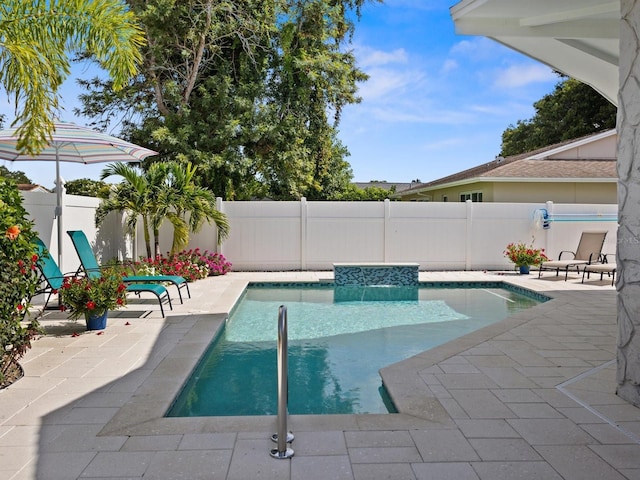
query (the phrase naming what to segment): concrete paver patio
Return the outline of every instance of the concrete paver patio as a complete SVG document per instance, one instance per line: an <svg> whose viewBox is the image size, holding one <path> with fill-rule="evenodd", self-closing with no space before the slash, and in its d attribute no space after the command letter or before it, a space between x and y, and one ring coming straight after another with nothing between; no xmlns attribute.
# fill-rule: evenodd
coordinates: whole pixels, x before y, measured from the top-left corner
<svg viewBox="0 0 640 480"><path fill-rule="evenodd" d="M131 304L119 315L109 317L109 326L102 334L82 331L82 325L47 317L42 322L49 334L36 341L22 363L26 376L0 393L0 479L30 479L121 478L132 479L368 479L458 480L541 479L640 479L640 410L615 396L616 303L614 290L606 280L581 283L576 276L565 283L548 274L542 277L478 272L420 272L421 281L505 281L548 294L553 300L516 314L498 323L383 369L382 376L401 414L388 415L290 416L289 425L296 435L292 460L273 460L268 453L274 445L269 438L276 428L276 417L166 418L162 416L204 349L249 281L314 281L332 278L332 272L231 273L223 277L213 277L191 285L192 298L179 305L163 320L153 303ZM146 318L133 318L136 311L150 311Z"/></svg>

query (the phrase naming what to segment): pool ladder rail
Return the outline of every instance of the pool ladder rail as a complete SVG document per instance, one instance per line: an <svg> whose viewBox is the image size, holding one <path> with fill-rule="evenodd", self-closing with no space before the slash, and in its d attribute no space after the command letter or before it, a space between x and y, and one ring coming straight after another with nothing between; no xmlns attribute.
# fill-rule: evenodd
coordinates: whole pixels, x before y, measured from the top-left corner
<svg viewBox="0 0 640 480"><path fill-rule="evenodd" d="M294 451L289 445L294 439L293 433L287 430L288 378L288 344L287 321L287 310L286 306L282 305L279 308L278 321L277 357L278 377L278 407L277 430L271 437L272 441L277 442L277 448L270 450L270 454L273 458L282 459L287 459L293 457Z"/></svg>

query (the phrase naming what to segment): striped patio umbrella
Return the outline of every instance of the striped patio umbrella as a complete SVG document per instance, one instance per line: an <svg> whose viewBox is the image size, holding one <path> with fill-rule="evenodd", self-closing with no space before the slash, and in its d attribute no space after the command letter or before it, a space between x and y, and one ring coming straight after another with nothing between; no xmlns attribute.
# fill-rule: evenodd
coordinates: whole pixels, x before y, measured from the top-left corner
<svg viewBox="0 0 640 480"><path fill-rule="evenodd" d="M56 161L56 194L57 199L55 213L57 219L58 251L58 264L62 269L62 250L63 234L62 211L62 194L60 170L60 162L72 162L88 164L106 162L138 162L149 156L157 155L157 152L93 130L70 123L62 122L57 122L50 143L41 153L36 156L19 153L16 148L18 140L15 128L0 130L0 159L12 161Z"/></svg>

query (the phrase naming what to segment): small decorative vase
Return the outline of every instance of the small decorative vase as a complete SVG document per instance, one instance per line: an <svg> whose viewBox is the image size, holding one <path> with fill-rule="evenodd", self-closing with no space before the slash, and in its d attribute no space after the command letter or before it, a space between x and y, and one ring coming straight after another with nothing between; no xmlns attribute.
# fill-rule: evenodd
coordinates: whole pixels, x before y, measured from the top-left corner
<svg viewBox="0 0 640 480"><path fill-rule="evenodd" d="M93 314L85 313L86 324L87 326L87 330L105 330L106 326L108 311L100 312Z"/></svg>
<svg viewBox="0 0 640 480"><path fill-rule="evenodd" d="M530 267L527 265L523 265L519 267L519 270L520 274L526 275L530 273Z"/></svg>

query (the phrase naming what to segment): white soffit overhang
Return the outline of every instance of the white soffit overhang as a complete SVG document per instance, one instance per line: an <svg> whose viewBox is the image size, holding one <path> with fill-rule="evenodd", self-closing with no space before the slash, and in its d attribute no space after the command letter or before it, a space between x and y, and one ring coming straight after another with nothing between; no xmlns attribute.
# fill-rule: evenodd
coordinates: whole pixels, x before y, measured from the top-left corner
<svg viewBox="0 0 640 480"><path fill-rule="evenodd" d="M464 0L450 8L457 34L486 36L539 61L567 75L590 85L617 106L619 49L620 1L594 0Z"/></svg>

